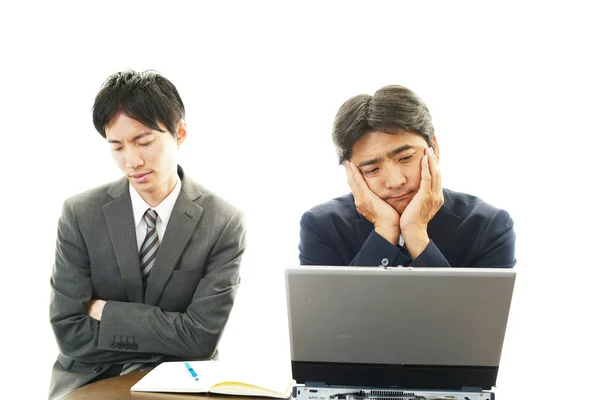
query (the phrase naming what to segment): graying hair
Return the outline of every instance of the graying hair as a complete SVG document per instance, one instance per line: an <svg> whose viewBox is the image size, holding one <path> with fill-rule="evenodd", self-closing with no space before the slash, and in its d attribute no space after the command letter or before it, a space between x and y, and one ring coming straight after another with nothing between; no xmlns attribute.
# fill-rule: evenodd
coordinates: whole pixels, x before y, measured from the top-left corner
<svg viewBox="0 0 600 400"><path fill-rule="evenodd" d="M424 138L429 147L433 145L434 128L431 121L431 116L425 103L413 92L409 89L398 85L389 85L377 90L373 96L365 94L355 96L347 100L339 109L334 120L332 136L340 165L351 157L354 144L364 135L371 132L379 131L389 134L403 134L409 132L417 134Z"/></svg>

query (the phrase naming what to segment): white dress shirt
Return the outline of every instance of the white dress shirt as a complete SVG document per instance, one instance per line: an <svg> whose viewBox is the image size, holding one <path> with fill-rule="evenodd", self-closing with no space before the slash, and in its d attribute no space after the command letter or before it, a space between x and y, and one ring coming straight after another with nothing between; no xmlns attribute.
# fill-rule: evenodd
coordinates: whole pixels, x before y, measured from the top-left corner
<svg viewBox="0 0 600 400"><path fill-rule="evenodd" d="M155 207L150 207L130 183L129 188L130 196L132 204L135 226L138 252L140 251L143 241L146 235L146 223L143 217L148 208L154 209L158 214L156 226L159 239L159 242L162 242L166 227L174 207L174 205L181 190L181 181L178 175L175 188L171 192L160 204Z"/></svg>
<svg viewBox="0 0 600 400"><path fill-rule="evenodd" d="M400 234L398 244L400 247L404 247L405 242L403 237L402 234Z"/></svg>

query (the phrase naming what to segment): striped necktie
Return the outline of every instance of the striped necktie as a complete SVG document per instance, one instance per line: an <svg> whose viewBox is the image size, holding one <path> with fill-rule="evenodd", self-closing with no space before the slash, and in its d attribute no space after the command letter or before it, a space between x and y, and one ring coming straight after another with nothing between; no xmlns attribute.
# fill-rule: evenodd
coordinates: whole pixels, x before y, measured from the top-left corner
<svg viewBox="0 0 600 400"><path fill-rule="evenodd" d="M146 235L140 250L140 263L142 282L145 284L152 269L155 261L159 246L159 239L156 227L157 219L158 215L156 211L149 208L144 215L144 219L146 223Z"/></svg>
<svg viewBox="0 0 600 400"><path fill-rule="evenodd" d="M159 240L156 225L158 215L156 211L149 208L144 215L144 219L146 223L146 234L140 250L140 264L142 281L145 287L146 283L154 264L159 246ZM153 367L155 363L129 363L124 365L120 375L124 375L133 372L142 371Z"/></svg>

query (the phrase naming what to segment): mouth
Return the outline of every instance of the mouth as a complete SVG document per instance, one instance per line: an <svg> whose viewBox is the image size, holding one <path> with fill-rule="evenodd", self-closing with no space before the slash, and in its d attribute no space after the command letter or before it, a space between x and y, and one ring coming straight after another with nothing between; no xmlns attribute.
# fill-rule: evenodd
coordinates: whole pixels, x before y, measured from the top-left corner
<svg viewBox="0 0 600 400"><path fill-rule="evenodd" d="M405 200L411 196L413 192L405 192L407 193L391 196L387 198L387 201L400 201Z"/></svg>
<svg viewBox="0 0 600 400"><path fill-rule="evenodd" d="M129 176L129 177L134 179L137 183L141 183L146 181L149 177L151 173L152 172L144 172L146 173L141 173L130 175Z"/></svg>

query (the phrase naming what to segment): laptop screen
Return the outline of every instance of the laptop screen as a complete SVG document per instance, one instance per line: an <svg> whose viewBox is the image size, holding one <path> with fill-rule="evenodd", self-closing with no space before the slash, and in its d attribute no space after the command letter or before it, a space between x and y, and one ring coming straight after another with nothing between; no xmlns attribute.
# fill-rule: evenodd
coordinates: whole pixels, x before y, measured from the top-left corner
<svg viewBox="0 0 600 400"><path fill-rule="evenodd" d="M439 386L458 388L468 386L488 388L495 384L509 312L516 272L511 269L431 268L318 267L303 266L285 269L286 280L292 368L297 382L321 382L332 385L355 385L359 380L361 385L422 387L435 388Z"/></svg>

